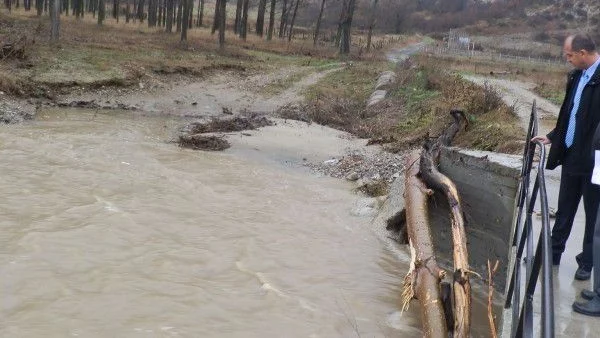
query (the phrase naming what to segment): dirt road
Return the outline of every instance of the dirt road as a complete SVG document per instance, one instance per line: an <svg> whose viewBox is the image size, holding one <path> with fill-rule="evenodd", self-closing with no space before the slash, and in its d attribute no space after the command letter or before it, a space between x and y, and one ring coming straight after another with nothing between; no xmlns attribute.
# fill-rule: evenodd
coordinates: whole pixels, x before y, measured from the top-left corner
<svg viewBox="0 0 600 338"><path fill-rule="evenodd" d="M559 107L555 105L551 102L535 94L532 90L536 84L499 78L467 75L463 78L482 86L486 83L499 91L504 101L507 105L512 106L520 118L523 129L526 130L528 126L531 109L533 102L536 101L540 120L549 120L553 121L558 115ZM548 132L552 125L541 123L542 132Z"/></svg>

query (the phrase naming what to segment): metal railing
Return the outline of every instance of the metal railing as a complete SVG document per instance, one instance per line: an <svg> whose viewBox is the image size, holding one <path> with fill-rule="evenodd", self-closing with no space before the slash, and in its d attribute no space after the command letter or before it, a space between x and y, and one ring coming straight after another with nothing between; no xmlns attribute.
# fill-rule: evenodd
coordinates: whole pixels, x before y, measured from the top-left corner
<svg viewBox="0 0 600 338"><path fill-rule="evenodd" d="M516 203L517 213L514 228L514 234L512 246L516 248L516 256L506 297L505 308L512 308L512 318L511 337L534 337L533 308L533 301L537 283L541 271L542 294L541 299L541 327L541 332L535 336L548 337L554 337L554 319L552 269L552 252L550 232L549 214L544 173L544 167L546 154L544 144L530 141L538 132L538 120L536 104L534 100L531 113L525 148L523 154L523 163L521 173L521 180ZM536 249L534 255L533 248L534 243L532 217L538 194L541 210L541 219L542 223ZM536 148L539 149L539 160L537 164L537 172L533 187L530 192L530 175L532 170ZM521 284L523 280L521 269L523 250L526 254L525 269L525 296L521 298Z"/></svg>

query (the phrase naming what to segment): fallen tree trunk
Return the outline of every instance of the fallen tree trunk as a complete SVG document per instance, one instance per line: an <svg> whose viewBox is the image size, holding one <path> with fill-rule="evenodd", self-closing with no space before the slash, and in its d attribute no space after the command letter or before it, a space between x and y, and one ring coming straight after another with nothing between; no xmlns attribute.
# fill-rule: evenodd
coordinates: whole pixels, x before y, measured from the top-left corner
<svg viewBox="0 0 600 338"><path fill-rule="evenodd" d="M466 121L462 111L454 110L450 112L454 118L454 122L434 143L426 143L420 159L420 175L427 186L442 193L447 197L451 213L451 229L453 241L453 255L454 263L453 284L454 306L454 337L469 337L471 308L471 289L469 279L469 267L466 235L464 227L464 220L462 207L456 186L448 177L437 170L441 147L449 145L461 126L461 121Z"/></svg>
<svg viewBox="0 0 600 338"><path fill-rule="evenodd" d="M406 214L406 223L411 253L411 264L410 269L404 281L403 300L403 310L414 296L421 303L421 313L425 337L447 337L448 335L445 317L440 296L440 283L445 273L438 267L435 257L431 236L427 208L427 200L430 192L419 177L419 168L418 163L421 151L414 151L409 157L406 165L405 186Z"/></svg>

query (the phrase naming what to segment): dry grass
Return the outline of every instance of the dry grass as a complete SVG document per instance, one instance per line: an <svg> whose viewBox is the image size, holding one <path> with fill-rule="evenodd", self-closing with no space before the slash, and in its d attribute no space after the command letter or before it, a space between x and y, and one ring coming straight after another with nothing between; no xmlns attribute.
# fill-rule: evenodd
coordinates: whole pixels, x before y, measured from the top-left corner
<svg viewBox="0 0 600 338"><path fill-rule="evenodd" d="M313 121L347 131L363 138L369 138L371 143L381 143L389 150L395 152L417 146L430 137L437 137L452 120L448 112L454 108L462 109L467 115L469 122L468 128L457 135L454 144L462 147L501 152L516 153L520 151L525 134L520 128L518 118L510 108L504 104L499 94L490 87L482 88L445 71L436 64L415 60L400 65L396 71L398 78L396 85L390 89L387 100L373 107L366 108L366 98L371 91L380 71L385 69L385 65L374 67L359 64L330 75L309 90L308 103L296 110L287 108L281 110L281 116L308 121Z"/></svg>
<svg viewBox="0 0 600 338"><path fill-rule="evenodd" d="M78 20L71 16L61 16L61 41L56 45L50 44L46 37L49 30L49 20L47 16L37 17L33 11L14 10L10 15L0 12L0 38L16 36L26 31L36 42L28 47L26 60L4 60L0 67L0 90L21 96L36 96L26 84L31 83L45 91L64 90L74 86L96 87L103 86L128 86L137 83L143 76L172 75L200 78L224 70L246 75L259 72L268 72L288 65L322 67L335 61L338 57L336 48L325 46L312 47L312 39L294 39L290 42L276 38L271 42L250 33L244 42L228 30L226 36L226 48L222 51L217 44L217 36L210 33L210 27L194 28L188 31L188 43L181 43L179 33L165 33L162 28L148 28L146 23L125 23L122 17L119 23L109 17L102 26L98 26L94 18L87 13L85 17ZM350 58L376 59L375 54L359 56L357 51ZM275 84L274 91L282 84Z"/></svg>
<svg viewBox="0 0 600 338"><path fill-rule="evenodd" d="M535 84L534 90L537 94L557 104L562 101L566 76L570 68L568 65L548 64L532 62L514 61L506 61L498 60L494 61L475 58L460 57L452 56L445 57L426 55L422 55L418 57L420 63L435 64L441 68L445 69L452 72L481 75L486 76L496 76Z"/></svg>

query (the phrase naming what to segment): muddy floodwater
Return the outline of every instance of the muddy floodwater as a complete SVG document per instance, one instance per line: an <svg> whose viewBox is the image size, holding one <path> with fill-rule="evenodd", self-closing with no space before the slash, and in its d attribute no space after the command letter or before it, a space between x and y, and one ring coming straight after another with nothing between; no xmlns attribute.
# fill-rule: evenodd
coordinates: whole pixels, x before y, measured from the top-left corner
<svg viewBox="0 0 600 338"><path fill-rule="evenodd" d="M413 337L422 335L417 302L405 313L398 312L402 280L408 268L406 254L392 246L386 237L371 227L371 217L352 216L351 208L358 198L349 182L316 175L281 151L277 154L287 161L263 160L249 149L233 149L218 153L181 149L171 142L184 121L174 118L88 110L47 110L39 112L36 120L22 125L0 126L0 274L0 337L396 337ZM487 336L486 325L476 325L473 336ZM477 304L474 316L486 317Z"/></svg>
<svg viewBox="0 0 600 338"><path fill-rule="evenodd" d="M40 112L36 120L26 124L0 127L0 273L0 337L330 337L419 335L420 324L413 313L398 313L398 298L404 268L368 226L370 219L351 216L349 209L358 196L352 193L349 183L308 173L303 167L267 165L238 154L201 152L183 149L169 142L183 121L159 117L143 117L121 112L106 113L76 110L50 110Z"/></svg>

